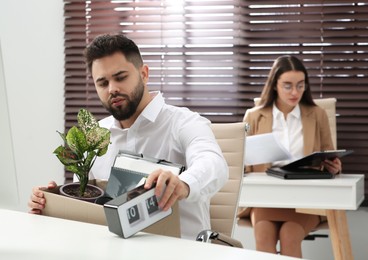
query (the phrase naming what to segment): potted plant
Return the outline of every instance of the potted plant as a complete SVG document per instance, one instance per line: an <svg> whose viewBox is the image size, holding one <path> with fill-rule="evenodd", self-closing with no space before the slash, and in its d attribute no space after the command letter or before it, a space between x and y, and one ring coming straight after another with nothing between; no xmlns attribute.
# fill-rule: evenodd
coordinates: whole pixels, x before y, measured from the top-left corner
<svg viewBox="0 0 368 260"><path fill-rule="evenodd" d="M103 190L95 186L91 187L92 185L88 184L89 180L89 173L97 157L104 155L107 151L110 140L110 132L108 129L100 127L97 120L95 118L90 112L85 109L80 109L77 116L78 121L78 125L71 128L69 130L66 134L58 132L64 141L64 145L60 145L53 152L68 171L73 172L77 177L80 183L72 183L61 186L60 191L61 194L71 197L78 197L83 200L94 201L99 197L103 195ZM73 191L70 185L77 186L77 191ZM96 195L94 191L92 191L98 189L100 194Z"/></svg>

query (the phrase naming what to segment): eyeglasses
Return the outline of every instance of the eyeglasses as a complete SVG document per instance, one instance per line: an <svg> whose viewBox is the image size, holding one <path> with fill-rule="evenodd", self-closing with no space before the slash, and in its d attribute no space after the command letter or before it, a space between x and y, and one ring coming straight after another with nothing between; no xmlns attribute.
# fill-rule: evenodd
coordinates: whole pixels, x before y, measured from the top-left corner
<svg viewBox="0 0 368 260"><path fill-rule="evenodd" d="M293 84L289 83L281 83L281 88L285 91L283 92L290 93L291 93L293 89ZM305 90L305 86L304 82L302 83L300 83L295 86L295 88L297 91L298 92L303 92Z"/></svg>

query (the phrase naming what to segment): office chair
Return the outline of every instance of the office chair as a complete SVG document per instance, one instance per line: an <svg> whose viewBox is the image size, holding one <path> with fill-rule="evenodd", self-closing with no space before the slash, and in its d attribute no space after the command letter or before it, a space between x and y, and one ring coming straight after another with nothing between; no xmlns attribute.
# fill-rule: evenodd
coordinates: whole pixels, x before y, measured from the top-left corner
<svg viewBox="0 0 368 260"><path fill-rule="evenodd" d="M236 216L238 209L238 205L243 176L244 168L245 137L246 135L246 123L241 122L239 123L220 123L211 125L212 130L225 158L229 168L229 179L225 184L212 198L210 204L210 212L211 230L204 230L198 234L196 241L207 242L238 247L243 247L240 241L238 241L232 238L236 224Z"/></svg>
<svg viewBox="0 0 368 260"><path fill-rule="evenodd" d="M337 137L336 116L336 98L323 98L319 99L314 99L314 102L319 106L323 108L326 112L329 120L329 124L331 133L331 137L333 142L334 148L337 149ZM304 238L304 240L314 240L317 238L328 237L328 235L314 233L319 230L323 230L328 229L328 224L324 217L323 219L326 221L322 221L309 235ZM308 210L306 213L312 214L313 213L325 216L324 212ZM303 212L301 208L296 211Z"/></svg>
<svg viewBox="0 0 368 260"><path fill-rule="evenodd" d="M337 137L336 118L336 98L322 98L320 99L314 99L314 101L315 103L326 111L329 121L330 130L333 143L335 149L337 149Z"/></svg>
<svg viewBox="0 0 368 260"><path fill-rule="evenodd" d="M336 116L336 98L322 98L320 99L314 99L315 103L326 111L329 120L329 124L331 133L331 137L333 142L334 148L337 149L337 139ZM328 235L323 234L319 234L313 233L319 230L328 229L328 225L327 221L322 221L309 235L304 238L304 240L314 240L318 237L328 237ZM246 212L244 213L242 218L238 218L237 222L238 226L252 227L250 219ZM320 210L302 209L296 209L296 211L305 213L325 216L325 212ZM261 99L257 97L253 99L256 107Z"/></svg>

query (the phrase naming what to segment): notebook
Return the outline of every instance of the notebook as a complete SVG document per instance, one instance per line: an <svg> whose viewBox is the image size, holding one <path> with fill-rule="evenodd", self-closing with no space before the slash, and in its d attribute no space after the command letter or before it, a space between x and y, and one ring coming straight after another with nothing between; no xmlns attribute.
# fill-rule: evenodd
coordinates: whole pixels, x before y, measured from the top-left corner
<svg viewBox="0 0 368 260"><path fill-rule="evenodd" d="M341 158L350 154L353 153L353 150L344 150L335 150L316 152L306 156L281 167L272 167L266 170L266 172L268 175L284 179L329 179L334 178L334 174L324 171L319 170L312 167L319 167L324 160L332 160L336 158Z"/></svg>

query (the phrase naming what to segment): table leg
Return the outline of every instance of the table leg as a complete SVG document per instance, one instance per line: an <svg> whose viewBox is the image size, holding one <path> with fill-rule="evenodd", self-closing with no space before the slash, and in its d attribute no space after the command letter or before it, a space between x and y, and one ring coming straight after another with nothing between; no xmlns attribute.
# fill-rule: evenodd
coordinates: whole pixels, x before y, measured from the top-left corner
<svg viewBox="0 0 368 260"><path fill-rule="evenodd" d="M335 260L354 260L353 256L352 251L350 239L349 232L345 210L326 210L327 219L330 232L332 246Z"/></svg>

